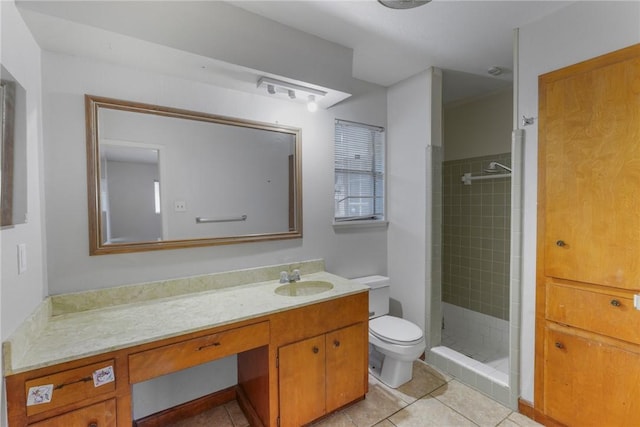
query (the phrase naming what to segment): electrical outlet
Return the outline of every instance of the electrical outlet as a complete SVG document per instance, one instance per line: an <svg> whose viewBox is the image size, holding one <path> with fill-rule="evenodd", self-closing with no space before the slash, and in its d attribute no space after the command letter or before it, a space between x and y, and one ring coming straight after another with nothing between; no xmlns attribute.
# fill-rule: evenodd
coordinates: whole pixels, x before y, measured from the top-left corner
<svg viewBox="0 0 640 427"><path fill-rule="evenodd" d="M175 212L186 212L186 202L184 201L175 201L174 204L174 208Z"/></svg>

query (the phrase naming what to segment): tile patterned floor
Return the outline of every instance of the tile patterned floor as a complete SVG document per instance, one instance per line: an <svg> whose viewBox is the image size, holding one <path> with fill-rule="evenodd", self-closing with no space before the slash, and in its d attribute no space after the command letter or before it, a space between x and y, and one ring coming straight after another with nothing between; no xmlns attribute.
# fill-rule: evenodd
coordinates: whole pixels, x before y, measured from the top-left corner
<svg viewBox="0 0 640 427"><path fill-rule="evenodd" d="M369 380L369 391L365 399L313 424L313 427L456 427L475 426L486 427L534 427L540 425L526 417L498 403L447 375L420 361L416 361L414 365L413 379L397 389L388 388L370 375ZM170 427L198 427L205 426L228 427L245 427L249 424L240 411L236 402L230 402Z"/></svg>

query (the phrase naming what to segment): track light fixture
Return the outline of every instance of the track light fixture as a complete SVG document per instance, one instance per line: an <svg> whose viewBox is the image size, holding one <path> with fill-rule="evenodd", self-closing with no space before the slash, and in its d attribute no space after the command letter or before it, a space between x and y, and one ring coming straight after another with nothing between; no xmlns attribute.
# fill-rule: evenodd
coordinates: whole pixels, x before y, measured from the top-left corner
<svg viewBox="0 0 640 427"><path fill-rule="evenodd" d="M308 111L313 112L317 111L318 107L318 106L315 100L315 95L309 95L308 98L307 107Z"/></svg>
<svg viewBox="0 0 640 427"><path fill-rule="evenodd" d="M318 108L317 99L325 96L328 92L298 84L283 81L267 77L261 77L257 83L257 88L266 87L268 95L283 95L291 100L303 102L307 101L307 107L310 112L315 112Z"/></svg>

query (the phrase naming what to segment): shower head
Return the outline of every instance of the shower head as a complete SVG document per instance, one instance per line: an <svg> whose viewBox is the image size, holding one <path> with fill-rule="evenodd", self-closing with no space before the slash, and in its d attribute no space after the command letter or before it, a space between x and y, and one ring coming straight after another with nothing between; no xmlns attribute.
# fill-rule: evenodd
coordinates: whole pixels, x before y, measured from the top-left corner
<svg viewBox="0 0 640 427"><path fill-rule="evenodd" d="M493 161L491 162L490 162L488 167L483 170L488 173L497 173L501 172L499 168L509 172L512 172L511 168L504 165L500 163Z"/></svg>

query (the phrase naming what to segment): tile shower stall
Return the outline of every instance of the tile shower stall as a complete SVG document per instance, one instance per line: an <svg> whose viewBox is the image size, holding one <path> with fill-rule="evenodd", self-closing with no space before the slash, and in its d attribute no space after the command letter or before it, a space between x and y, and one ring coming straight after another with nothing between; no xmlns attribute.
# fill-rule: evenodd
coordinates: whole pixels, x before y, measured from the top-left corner
<svg viewBox="0 0 640 427"><path fill-rule="evenodd" d="M504 171L490 173L485 171L493 161L511 167L511 153L447 161L442 164L442 310L443 319L441 347L437 351L444 357L458 359L465 365L470 365L477 372L504 384L508 385L509 319L509 291L511 180ZM466 172L475 176L492 176L492 178L475 180L466 185L461 179Z"/></svg>

